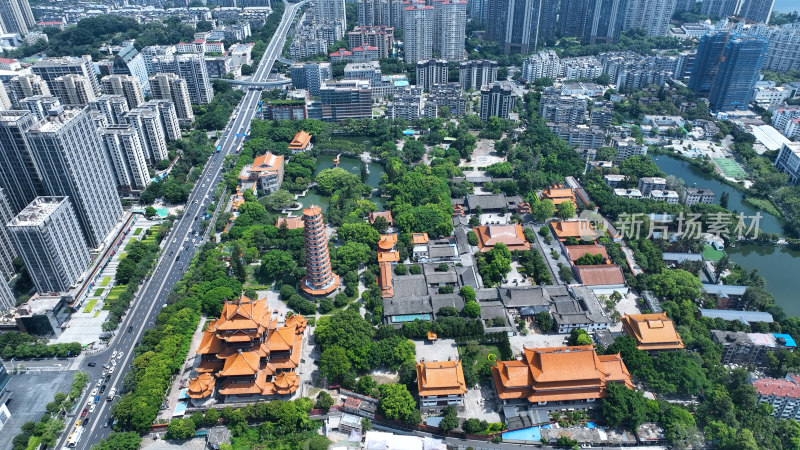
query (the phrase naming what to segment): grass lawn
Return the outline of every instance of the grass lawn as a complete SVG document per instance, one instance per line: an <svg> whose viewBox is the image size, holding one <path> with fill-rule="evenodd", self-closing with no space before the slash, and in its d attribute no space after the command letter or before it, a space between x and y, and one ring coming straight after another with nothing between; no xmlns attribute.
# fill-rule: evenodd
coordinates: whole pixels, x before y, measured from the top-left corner
<svg viewBox="0 0 800 450"><path fill-rule="evenodd" d="M101 311L100 310L97 310L96 312L95 310L94 317L97 317L99 315ZM105 306L102 308L105 309Z"/></svg>
<svg viewBox="0 0 800 450"><path fill-rule="evenodd" d="M95 291L94 296L101 296L104 291L104 288L100 287L102 288L99 288Z"/></svg>
<svg viewBox="0 0 800 450"><path fill-rule="evenodd" d="M142 231L144 229L140 228L136 228L133 233L134 236L138 236Z"/></svg>
<svg viewBox="0 0 800 450"><path fill-rule="evenodd" d="M106 298L106 305L114 300L118 299L119 295L127 289L127 285L118 285L114 287L113 287Z"/></svg>
<svg viewBox="0 0 800 450"><path fill-rule="evenodd" d="M764 211L777 217L782 217L782 213L775 206L770 200L761 198L748 197L743 200L743 202Z"/></svg>
<svg viewBox="0 0 800 450"><path fill-rule="evenodd" d="M495 360L499 360L500 354L498 347L493 345L479 345L479 350L476 356L475 368L476 372L480 369L483 365L490 364L488 357L489 354L494 354L497 359ZM459 353L463 361L465 358L466 346L458 347Z"/></svg>
<svg viewBox="0 0 800 450"><path fill-rule="evenodd" d="M122 261L127 256L127 252L121 252L118 257L118 261Z"/></svg>
<svg viewBox="0 0 800 450"><path fill-rule="evenodd" d="M709 245L706 245L703 250L702 254L704 259L712 261L719 261L724 256L724 252L716 249Z"/></svg>
<svg viewBox="0 0 800 450"><path fill-rule="evenodd" d="M109 276L105 276L107 277L104 277L100 284L100 286L107 286L111 280L111 277Z"/></svg>
<svg viewBox="0 0 800 450"><path fill-rule="evenodd" d="M91 299L86 305L83 311L85 313L89 313L92 311L98 300L99 299Z"/></svg>
<svg viewBox="0 0 800 450"><path fill-rule="evenodd" d="M40 445L42 441L42 437L38 436L31 436L29 439L28 444L26 448L26 450L36 450Z"/></svg>

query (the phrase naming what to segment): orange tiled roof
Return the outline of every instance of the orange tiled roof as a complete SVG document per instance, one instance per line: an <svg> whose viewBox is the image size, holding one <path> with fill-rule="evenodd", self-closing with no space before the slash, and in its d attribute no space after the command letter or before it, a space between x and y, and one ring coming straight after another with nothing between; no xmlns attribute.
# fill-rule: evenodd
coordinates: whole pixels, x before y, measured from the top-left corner
<svg viewBox="0 0 800 450"><path fill-rule="evenodd" d="M427 233L412 233L412 244L417 245L426 244L430 241L429 240Z"/></svg>
<svg viewBox="0 0 800 450"><path fill-rule="evenodd" d="M295 392L299 386L299 378L297 374L291 370L287 372L282 372L276 375L273 382L275 391L279 394L286 395Z"/></svg>
<svg viewBox="0 0 800 450"><path fill-rule="evenodd" d="M291 150L305 150L308 146L312 137L312 135L302 130L295 135L288 147Z"/></svg>
<svg viewBox="0 0 800 450"><path fill-rule="evenodd" d="M283 223L286 223L286 228L290 230L304 228L304 222L302 217L278 217L275 224L276 227L280 228Z"/></svg>
<svg viewBox="0 0 800 450"><path fill-rule="evenodd" d="M236 395L261 394L267 386L266 378L267 374L264 370L259 370L252 381L244 382L240 380L233 381L231 380L227 380L223 382L222 388L219 389L219 393L223 395Z"/></svg>
<svg viewBox="0 0 800 450"><path fill-rule="evenodd" d="M418 392L421 397L427 396L450 395L462 395L466 393L467 389L462 366L460 361L439 361L435 362L422 362L417 364Z"/></svg>
<svg viewBox="0 0 800 450"><path fill-rule="evenodd" d="M295 314L285 319L284 327L291 327L295 328L297 334L299 334L304 332L307 325L307 319L303 315Z"/></svg>
<svg viewBox="0 0 800 450"><path fill-rule="evenodd" d="M241 376L254 374L258 371L260 364L260 357L254 352L242 352L226 359L223 369L219 373L220 376Z"/></svg>
<svg viewBox="0 0 800 450"><path fill-rule="evenodd" d="M586 221L576 221L569 221L551 222L551 225L556 235L560 240L564 240L569 237L573 237L580 240L583 236L592 235L596 236L597 234L590 222Z"/></svg>
<svg viewBox="0 0 800 450"><path fill-rule="evenodd" d="M620 267L614 264L607 264L603 265L594 265L574 266L581 283L588 286L592 286L625 285L625 279Z"/></svg>
<svg viewBox="0 0 800 450"><path fill-rule="evenodd" d="M599 356L591 345L581 346L524 349L524 360L498 361L497 366L492 369L496 390L500 399L512 399L527 398L529 402L563 401L599 398L605 395L605 387L608 382L623 382L627 387L632 388L630 376L620 356L616 355Z"/></svg>
<svg viewBox="0 0 800 450"><path fill-rule="evenodd" d="M208 397L213 393L215 385L215 378L210 373L201 373L200 375L190 380L187 389L187 394L190 398L199 399Z"/></svg>
<svg viewBox="0 0 800 450"><path fill-rule="evenodd" d="M378 285L381 287L382 297L385 298L393 297L393 290L392 271L390 262L380 262L379 266Z"/></svg>
<svg viewBox="0 0 800 450"><path fill-rule="evenodd" d="M510 251L521 250L530 250L530 245L525 239L522 227L518 224L513 224L509 225L496 225L480 226L474 227L478 240L478 246L481 252L487 252L498 243L502 243L506 245Z"/></svg>
<svg viewBox="0 0 800 450"><path fill-rule="evenodd" d="M382 235L378 243L378 250L377 257L379 263L384 262L395 262L399 261L399 252L393 250L397 242L397 235L393 234L388 235Z"/></svg>
<svg viewBox="0 0 800 450"><path fill-rule="evenodd" d="M266 343L268 347L271 351L284 351L291 350L294 342L296 333L294 328L282 327L270 333Z"/></svg>
<svg viewBox="0 0 800 450"><path fill-rule="evenodd" d="M623 330L637 341L637 347L641 350L673 350L685 348L682 340L675 329L673 321L667 317L665 313L658 313L656 314L647 314L625 315L622 319Z"/></svg>
<svg viewBox="0 0 800 450"><path fill-rule="evenodd" d="M378 211L374 212L370 212L368 215L368 220L371 225L374 221L377 217L384 217L389 225L389 226L393 226L393 219L390 211Z"/></svg>
<svg viewBox="0 0 800 450"><path fill-rule="evenodd" d="M606 248L604 246L595 244L596 245L573 245L565 246L571 263L582 257L588 254L593 255L602 255L606 260L606 262L609 262L609 259Z"/></svg>
<svg viewBox="0 0 800 450"><path fill-rule="evenodd" d="M555 205L559 205L559 204L564 202L569 201L576 205L574 192L570 188L566 188L559 186L550 186L552 187L545 188L542 193L542 200L547 199L552 200Z"/></svg>

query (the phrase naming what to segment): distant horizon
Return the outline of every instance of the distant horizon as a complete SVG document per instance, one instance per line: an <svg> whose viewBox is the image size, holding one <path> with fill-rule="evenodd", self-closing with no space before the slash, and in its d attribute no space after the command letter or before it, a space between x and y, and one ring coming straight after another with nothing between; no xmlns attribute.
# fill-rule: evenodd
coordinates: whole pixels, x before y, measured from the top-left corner
<svg viewBox="0 0 800 450"><path fill-rule="evenodd" d="M776 0L774 6L773 11L785 13L789 13L795 11L800 11L800 5L798 5L796 0Z"/></svg>

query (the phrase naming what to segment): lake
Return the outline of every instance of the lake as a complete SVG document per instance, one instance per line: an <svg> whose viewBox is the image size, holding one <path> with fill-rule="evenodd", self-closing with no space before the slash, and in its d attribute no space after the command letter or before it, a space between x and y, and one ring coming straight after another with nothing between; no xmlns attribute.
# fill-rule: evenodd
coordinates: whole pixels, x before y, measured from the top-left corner
<svg viewBox="0 0 800 450"><path fill-rule="evenodd" d="M800 302L797 295L797 283L793 277L800 272L800 252L790 250L783 246L773 246L749 244L725 249L731 259L749 270L757 269L767 282L767 289L774 297L777 304L783 308L787 314L800 317ZM684 180L687 186L695 185L698 187L709 188L715 192L717 204L722 192L728 192L729 196L728 208L732 211L739 211L751 217L759 210L744 203L742 192L716 179L711 175L693 166L689 162L667 155L651 155L657 166L668 175L673 175ZM762 216L759 225L762 231L782 234L782 224L780 219L762 211Z"/></svg>
<svg viewBox="0 0 800 450"><path fill-rule="evenodd" d="M313 204L319 206L325 211L329 205L329 198L326 196L322 196L312 189L303 197L299 197L298 202L307 207ZM369 172L367 181L367 185L373 188L377 188L381 180L384 169L382 165L378 163L373 162L367 164ZM361 163L360 159L353 157L341 156L339 167L360 177ZM325 169L329 169L334 167L333 160L336 155L326 154L322 154L317 157L315 175ZM384 209L379 197L373 195L372 200L378 207L378 211Z"/></svg>

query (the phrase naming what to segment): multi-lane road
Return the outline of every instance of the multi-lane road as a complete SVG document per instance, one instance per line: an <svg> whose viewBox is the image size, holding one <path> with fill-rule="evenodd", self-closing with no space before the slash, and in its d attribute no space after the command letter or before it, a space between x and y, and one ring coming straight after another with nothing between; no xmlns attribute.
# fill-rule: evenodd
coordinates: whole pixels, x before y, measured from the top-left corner
<svg viewBox="0 0 800 450"><path fill-rule="evenodd" d="M245 138L249 134L250 124L258 109L261 98L261 88L249 87L240 102L217 143L220 152L212 154L188 199L183 215L174 225L155 268L140 290L107 349L85 359L85 369L90 376L89 386L75 417L68 421L66 428L57 448L72 447L87 450L107 436L110 431L111 412L113 401L108 401L107 397L113 388L118 394L122 389L122 381L133 359L133 348L147 329L151 328L169 293L177 281L181 279L198 248L202 243L203 233L199 225L209 203L215 201L212 197L217 184L222 180L223 165L225 156L239 151ZM276 60L281 54L287 34L299 8L309 0L287 5L282 20L251 79L256 82L266 81ZM94 410L81 417L84 408L91 409L94 403ZM78 433L80 438L68 439ZM96 389L96 397L89 395Z"/></svg>

